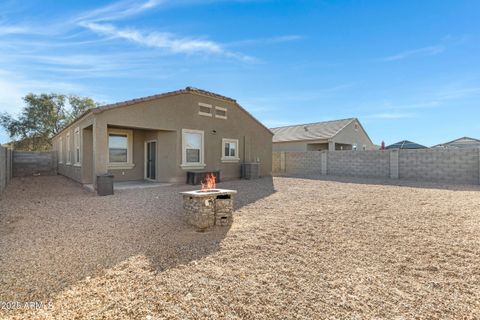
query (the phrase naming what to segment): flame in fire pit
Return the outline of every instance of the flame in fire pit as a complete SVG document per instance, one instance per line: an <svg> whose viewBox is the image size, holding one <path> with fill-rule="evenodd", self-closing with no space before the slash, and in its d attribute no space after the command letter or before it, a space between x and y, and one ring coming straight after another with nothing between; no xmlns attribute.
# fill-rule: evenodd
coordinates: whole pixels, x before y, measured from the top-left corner
<svg viewBox="0 0 480 320"><path fill-rule="evenodd" d="M216 187L216 179L214 175L210 173L205 178L201 183L201 190L215 189Z"/></svg>

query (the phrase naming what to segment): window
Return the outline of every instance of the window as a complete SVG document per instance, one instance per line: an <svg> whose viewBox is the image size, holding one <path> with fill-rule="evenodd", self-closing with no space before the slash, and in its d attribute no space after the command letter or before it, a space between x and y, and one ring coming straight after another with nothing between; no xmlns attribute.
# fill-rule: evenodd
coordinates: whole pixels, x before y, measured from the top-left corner
<svg viewBox="0 0 480 320"><path fill-rule="evenodd" d="M199 103L199 115L205 116L212 117L212 105L203 103Z"/></svg>
<svg viewBox="0 0 480 320"><path fill-rule="evenodd" d="M59 138L58 153L58 163L63 163L63 138L61 137Z"/></svg>
<svg viewBox="0 0 480 320"><path fill-rule="evenodd" d="M353 144L352 149L352 150L356 151L357 149L357 144Z"/></svg>
<svg viewBox="0 0 480 320"><path fill-rule="evenodd" d="M132 130L116 129L108 129L108 151L109 163L108 167L111 169L130 169L134 167L132 160L133 150L133 135Z"/></svg>
<svg viewBox="0 0 480 320"><path fill-rule="evenodd" d="M225 108L220 107L216 106L215 109L215 117L218 118L223 119L227 119L227 109Z"/></svg>
<svg viewBox="0 0 480 320"><path fill-rule="evenodd" d="M74 155L75 165L80 165L80 131L78 127L77 127L74 132L74 150L75 154Z"/></svg>
<svg viewBox="0 0 480 320"><path fill-rule="evenodd" d="M221 160L224 162L237 162L240 160L238 150L238 140L234 139L222 139L222 156Z"/></svg>
<svg viewBox="0 0 480 320"><path fill-rule="evenodd" d="M181 166L185 168L205 168L204 159L204 132L197 130L182 129L182 162Z"/></svg>
<svg viewBox="0 0 480 320"><path fill-rule="evenodd" d="M71 164L70 140L70 133L69 131L66 135L66 151L67 155L66 164L69 165Z"/></svg>
<svg viewBox="0 0 480 320"><path fill-rule="evenodd" d="M366 151L366 145L363 145L363 150Z"/></svg>

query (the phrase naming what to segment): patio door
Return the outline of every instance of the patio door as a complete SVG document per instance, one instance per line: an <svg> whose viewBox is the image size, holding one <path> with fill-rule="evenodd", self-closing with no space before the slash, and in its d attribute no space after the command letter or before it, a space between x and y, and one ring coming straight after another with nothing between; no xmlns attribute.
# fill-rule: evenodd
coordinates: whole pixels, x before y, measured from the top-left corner
<svg viewBox="0 0 480 320"><path fill-rule="evenodd" d="M156 178L156 141L147 141L145 144L145 178L151 180L155 180Z"/></svg>

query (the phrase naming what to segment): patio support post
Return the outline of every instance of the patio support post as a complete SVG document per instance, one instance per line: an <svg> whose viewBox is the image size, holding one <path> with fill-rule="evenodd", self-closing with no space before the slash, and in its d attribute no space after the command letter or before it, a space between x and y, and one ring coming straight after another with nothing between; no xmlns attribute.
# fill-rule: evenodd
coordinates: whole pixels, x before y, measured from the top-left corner
<svg viewBox="0 0 480 320"><path fill-rule="evenodd" d="M93 125L93 163L93 171L93 175L94 186L96 183L96 175L103 174L107 173L108 153L108 139L107 124L97 121L95 121Z"/></svg>
<svg viewBox="0 0 480 320"><path fill-rule="evenodd" d="M331 151L335 151L335 142L329 141L328 144L328 150Z"/></svg>

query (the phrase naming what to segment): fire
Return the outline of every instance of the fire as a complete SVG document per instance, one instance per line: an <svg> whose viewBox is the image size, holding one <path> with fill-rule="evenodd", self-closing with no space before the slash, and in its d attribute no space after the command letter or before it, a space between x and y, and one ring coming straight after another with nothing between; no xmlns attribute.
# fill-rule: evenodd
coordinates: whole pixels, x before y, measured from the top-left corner
<svg viewBox="0 0 480 320"><path fill-rule="evenodd" d="M204 179L201 183L201 190L215 189L216 187L216 179L214 175L210 173L204 178Z"/></svg>

